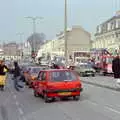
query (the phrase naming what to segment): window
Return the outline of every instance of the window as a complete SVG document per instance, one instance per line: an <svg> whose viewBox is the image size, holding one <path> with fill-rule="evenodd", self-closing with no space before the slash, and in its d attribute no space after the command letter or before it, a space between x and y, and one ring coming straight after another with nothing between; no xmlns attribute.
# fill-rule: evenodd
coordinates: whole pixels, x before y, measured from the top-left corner
<svg viewBox="0 0 120 120"><path fill-rule="evenodd" d="M106 58L106 62L110 64L112 64L113 58L109 57L111 58Z"/></svg>
<svg viewBox="0 0 120 120"><path fill-rule="evenodd" d="M73 81L77 79L73 72L67 71L57 71L55 72L51 72L51 80L57 82L69 81Z"/></svg>
<svg viewBox="0 0 120 120"><path fill-rule="evenodd" d="M46 72L40 72L38 76L38 80L41 81L47 80L46 79Z"/></svg>
<svg viewBox="0 0 120 120"><path fill-rule="evenodd" d="M83 68L89 68L87 69L91 68L91 65L87 64L89 65L80 65L80 69L81 68L85 69Z"/></svg>
<svg viewBox="0 0 120 120"><path fill-rule="evenodd" d="M31 71L31 73L37 73L37 75L40 71L41 70L43 69L41 68L33 68Z"/></svg>

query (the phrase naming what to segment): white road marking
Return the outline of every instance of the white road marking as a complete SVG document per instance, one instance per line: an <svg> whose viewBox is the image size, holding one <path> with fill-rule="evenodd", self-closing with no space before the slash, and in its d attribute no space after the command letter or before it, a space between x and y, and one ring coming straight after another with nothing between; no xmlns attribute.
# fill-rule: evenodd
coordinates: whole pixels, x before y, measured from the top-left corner
<svg viewBox="0 0 120 120"><path fill-rule="evenodd" d="M116 105L116 106L120 108L120 105Z"/></svg>
<svg viewBox="0 0 120 120"><path fill-rule="evenodd" d="M96 106L97 105L99 104L93 101L88 100L88 102Z"/></svg>
<svg viewBox="0 0 120 120"><path fill-rule="evenodd" d="M18 108L20 115L23 115L24 113L22 109L20 108Z"/></svg>
<svg viewBox="0 0 120 120"><path fill-rule="evenodd" d="M110 107L106 106L105 105L106 110L107 108L108 110L118 114L120 114L120 111L118 111Z"/></svg>

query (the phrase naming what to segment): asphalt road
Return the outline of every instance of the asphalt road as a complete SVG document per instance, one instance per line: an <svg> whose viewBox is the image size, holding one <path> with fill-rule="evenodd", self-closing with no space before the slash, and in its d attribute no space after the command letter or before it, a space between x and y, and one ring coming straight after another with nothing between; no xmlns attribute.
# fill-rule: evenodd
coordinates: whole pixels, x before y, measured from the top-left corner
<svg viewBox="0 0 120 120"><path fill-rule="evenodd" d="M44 103L44 100L40 98L36 98L33 96L33 92L30 88L25 88L24 91L20 92L15 91L12 81L9 81L9 83L6 88L5 92L0 92L0 120L89 120L87 119L94 120L120 120L120 93L116 91L108 90L110 89L101 88L90 85L84 84L84 90L81 95L81 99L78 101L68 100L62 101L58 101L60 100L50 103Z"/></svg>

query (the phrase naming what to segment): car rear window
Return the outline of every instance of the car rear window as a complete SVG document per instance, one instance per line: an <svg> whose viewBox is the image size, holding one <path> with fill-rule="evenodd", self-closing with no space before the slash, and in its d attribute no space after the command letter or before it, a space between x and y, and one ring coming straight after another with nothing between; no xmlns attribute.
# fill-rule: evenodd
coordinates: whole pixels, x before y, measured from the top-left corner
<svg viewBox="0 0 120 120"><path fill-rule="evenodd" d="M40 71L41 70L43 69L41 68L32 68L31 71L31 73L37 73L37 75Z"/></svg>
<svg viewBox="0 0 120 120"><path fill-rule="evenodd" d="M77 79L76 75L72 72L70 71L54 71L56 72L51 72L51 80L54 81L58 82L63 81L73 81Z"/></svg>
<svg viewBox="0 0 120 120"><path fill-rule="evenodd" d="M91 65L80 65L80 68L91 68Z"/></svg>

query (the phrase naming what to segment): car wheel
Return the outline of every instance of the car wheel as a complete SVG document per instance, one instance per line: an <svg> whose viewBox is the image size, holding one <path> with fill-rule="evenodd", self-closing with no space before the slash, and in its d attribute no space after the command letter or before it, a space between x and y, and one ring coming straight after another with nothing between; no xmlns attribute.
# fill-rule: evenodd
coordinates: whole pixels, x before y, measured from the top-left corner
<svg viewBox="0 0 120 120"><path fill-rule="evenodd" d="M27 84L29 83L25 82L26 85L29 85Z"/></svg>
<svg viewBox="0 0 120 120"><path fill-rule="evenodd" d="M54 102L54 101L57 99L53 98L50 100Z"/></svg>
<svg viewBox="0 0 120 120"><path fill-rule="evenodd" d="M50 101L50 97L49 99L46 93L44 93L44 97L45 103L49 103Z"/></svg>
<svg viewBox="0 0 120 120"><path fill-rule="evenodd" d="M80 96L73 96L73 99L77 101L80 99Z"/></svg>
<svg viewBox="0 0 120 120"><path fill-rule="evenodd" d="M106 72L103 72L103 75L106 76Z"/></svg>
<svg viewBox="0 0 120 120"><path fill-rule="evenodd" d="M84 76L83 73L80 73L80 77L83 77Z"/></svg>
<svg viewBox="0 0 120 120"><path fill-rule="evenodd" d="M95 77L95 74L92 74L92 77Z"/></svg>
<svg viewBox="0 0 120 120"><path fill-rule="evenodd" d="M32 88L30 84L29 87L30 88Z"/></svg>
<svg viewBox="0 0 120 120"><path fill-rule="evenodd" d="M39 95L34 89L34 95L35 97L39 97Z"/></svg>

